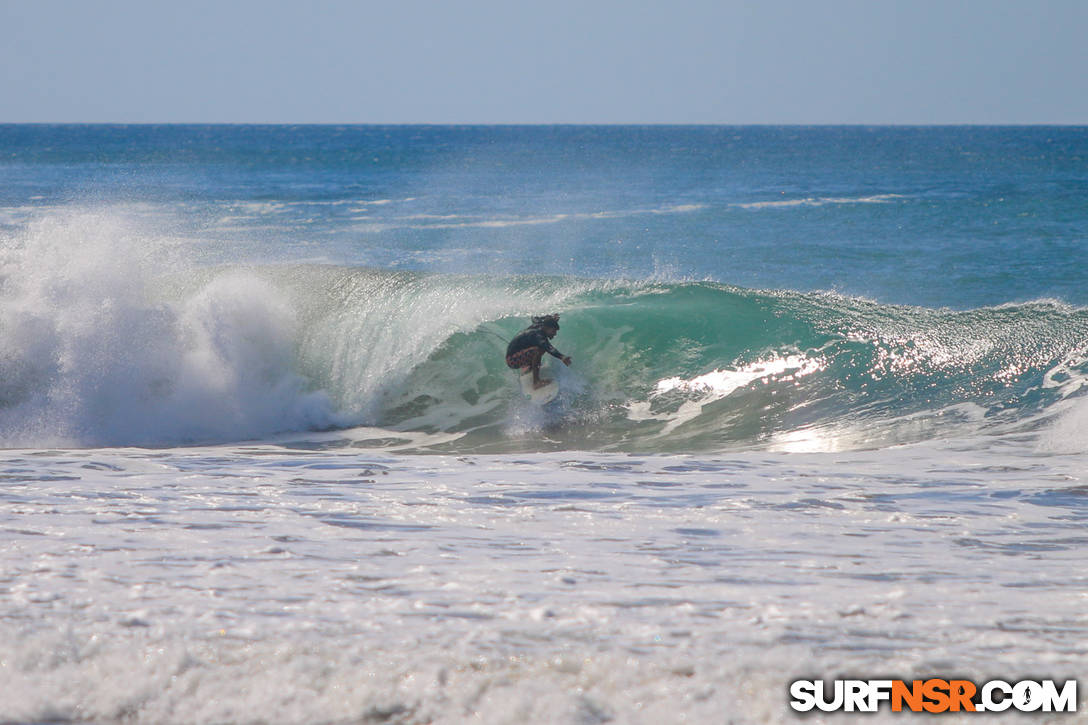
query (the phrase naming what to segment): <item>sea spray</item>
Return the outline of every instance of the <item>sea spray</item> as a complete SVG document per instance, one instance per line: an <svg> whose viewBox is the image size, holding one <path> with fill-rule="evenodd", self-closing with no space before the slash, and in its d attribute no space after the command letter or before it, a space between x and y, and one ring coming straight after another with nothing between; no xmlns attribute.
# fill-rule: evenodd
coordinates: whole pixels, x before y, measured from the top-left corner
<svg viewBox="0 0 1088 725"><path fill-rule="evenodd" d="M280 293L256 276L237 270L194 269L171 253L166 243L119 213L78 211L48 218L29 225L22 235L4 239L0 317L2 388L0 392L0 440L5 445L165 444L211 440L238 440L272 432L330 425L333 411L325 394L309 390L294 368L295 319Z"/></svg>

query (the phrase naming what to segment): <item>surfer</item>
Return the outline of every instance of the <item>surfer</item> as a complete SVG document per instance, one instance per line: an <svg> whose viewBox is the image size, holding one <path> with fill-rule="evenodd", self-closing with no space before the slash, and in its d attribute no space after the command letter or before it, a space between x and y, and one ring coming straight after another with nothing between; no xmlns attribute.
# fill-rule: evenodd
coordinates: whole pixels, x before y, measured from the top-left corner
<svg viewBox="0 0 1088 725"><path fill-rule="evenodd" d="M540 379L540 367L542 356L546 352L561 360L567 366L571 365L571 358L562 354L548 341L559 332L559 314L532 317L532 324L527 328L516 335L509 343L506 354L506 362L509 368L532 372L534 389L552 382Z"/></svg>

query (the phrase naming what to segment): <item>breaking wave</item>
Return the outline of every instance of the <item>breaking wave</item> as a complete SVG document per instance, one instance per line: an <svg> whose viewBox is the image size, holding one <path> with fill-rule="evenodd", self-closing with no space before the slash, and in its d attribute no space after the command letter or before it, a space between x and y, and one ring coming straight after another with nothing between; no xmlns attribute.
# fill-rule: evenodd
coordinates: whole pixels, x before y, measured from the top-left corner
<svg viewBox="0 0 1088 725"><path fill-rule="evenodd" d="M558 450L709 451L742 448L825 449L879 447L933 438L990 432L997 435L1034 430L1070 407L1083 406L1088 311L1047 300L962 311L895 306L829 293L747 289L711 282L655 282L546 277L452 276L333 266L206 266L189 245L148 235L117 217L83 212L43 218L2 240L0 266L0 442L7 447L55 445L166 445L256 439L287 431L342 430L364 425L402 434L442 434L434 451ZM505 344L536 312L563 313L557 346L575 359L572 368L552 367L563 389L557 404L540 411L525 404L503 359Z"/></svg>

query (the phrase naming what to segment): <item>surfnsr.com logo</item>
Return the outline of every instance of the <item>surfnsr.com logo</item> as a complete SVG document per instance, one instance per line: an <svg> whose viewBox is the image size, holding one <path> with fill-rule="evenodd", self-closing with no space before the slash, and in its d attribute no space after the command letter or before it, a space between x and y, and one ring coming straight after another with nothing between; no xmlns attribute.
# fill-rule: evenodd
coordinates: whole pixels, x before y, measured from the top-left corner
<svg viewBox="0 0 1088 725"><path fill-rule="evenodd" d="M968 680L950 680L933 678L925 680L835 680L831 682L820 680L797 680L790 684L790 706L797 712L821 711L876 712L887 702L894 713L903 711L933 713L958 712L1001 712L1012 709L1022 712L1077 712L1077 681L1067 680L1060 686L1053 680L1009 682L994 680L978 685Z"/></svg>

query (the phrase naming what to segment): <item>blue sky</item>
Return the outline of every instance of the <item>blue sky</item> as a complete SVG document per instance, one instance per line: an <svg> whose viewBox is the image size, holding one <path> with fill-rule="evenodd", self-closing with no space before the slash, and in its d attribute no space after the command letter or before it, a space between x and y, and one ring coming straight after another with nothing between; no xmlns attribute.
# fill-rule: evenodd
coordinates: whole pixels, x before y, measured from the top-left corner
<svg viewBox="0 0 1088 725"><path fill-rule="evenodd" d="M498 123L899 123L1088 123L1088 0L776 0L566 1L419 0L290 2L239 0L159 2L155 0L0 0L0 122Z"/></svg>

